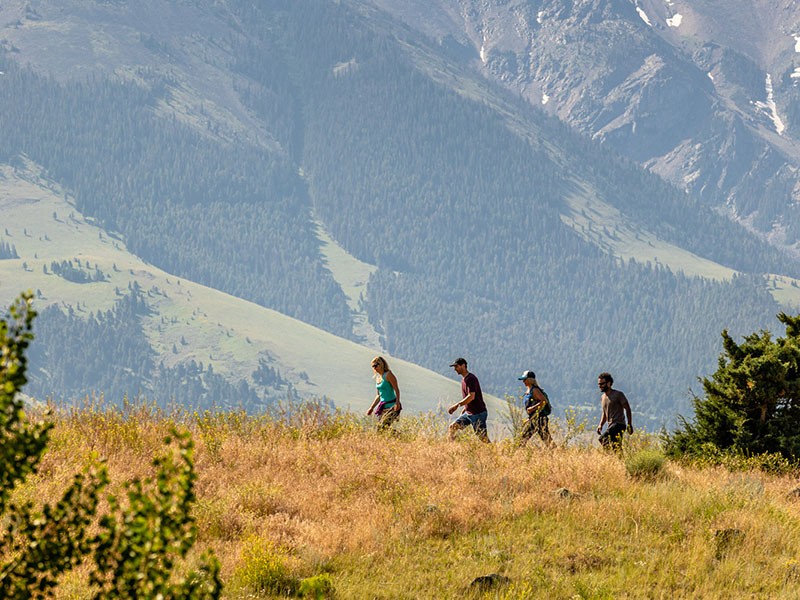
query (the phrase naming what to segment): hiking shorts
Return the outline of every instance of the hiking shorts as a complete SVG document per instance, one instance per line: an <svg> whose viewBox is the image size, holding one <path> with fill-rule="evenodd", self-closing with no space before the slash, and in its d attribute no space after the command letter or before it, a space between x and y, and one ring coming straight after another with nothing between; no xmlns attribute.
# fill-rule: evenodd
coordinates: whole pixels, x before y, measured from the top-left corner
<svg viewBox="0 0 800 600"><path fill-rule="evenodd" d="M480 436L485 436L487 432L487 423L488 411L476 414L470 414L465 412L457 418L454 423L464 427L471 425L476 434Z"/></svg>
<svg viewBox="0 0 800 600"><path fill-rule="evenodd" d="M617 423L608 426L606 432L601 435L599 439L600 442L603 447L610 447L616 449L621 449L622 445L623 435L626 429L626 425Z"/></svg>

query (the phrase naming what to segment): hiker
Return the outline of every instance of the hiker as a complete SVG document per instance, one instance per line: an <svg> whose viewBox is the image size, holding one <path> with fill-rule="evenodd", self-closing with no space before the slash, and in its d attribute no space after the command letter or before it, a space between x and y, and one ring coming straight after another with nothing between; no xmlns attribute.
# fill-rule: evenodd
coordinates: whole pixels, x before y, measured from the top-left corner
<svg viewBox="0 0 800 600"><path fill-rule="evenodd" d="M391 371L385 359L378 355L372 361L371 365L375 375L377 393L374 401L367 411L368 416L374 412L378 420L378 430L382 431L390 427L394 421L398 418L402 408L400 400L400 393L396 377Z"/></svg>
<svg viewBox="0 0 800 600"><path fill-rule="evenodd" d="M551 406L548 398L537 382L535 373L531 370L526 370L518 379L525 385L527 390L523 398L527 417L519 439L519 445L525 445L534 433L538 433L541 439L548 448L552 445L552 439L549 430L549 415L551 411Z"/></svg>
<svg viewBox="0 0 800 600"><path fill-rule="evenodd" d="M448 413L452 415L459 407L464 407L461 414L449 427L449 439L453 440L458 431L470 425L481 441L490 443L487 430L487 420L488 412L484 402L480 385L476 376L467 370L467 361L463 358L458 358L450 365L462 378L461 388L462 394L462 400L454 404L448 408Z"/></svg>
<svg viewBox="0 0 800 600"><path fill-rule="evenodd" d="M611 388L614 379L609 372L603 372L598 377L598 386L602 393L601 399L602 413L601 421L597 428L600 443L605 448L610 448L616 451L621 451L623 434L626 429L626 416L627 418L627 430L630 435L633 431L631 409L627 399L623 392ZM601 433L605 423L609 424L605 432Z"/></svg>

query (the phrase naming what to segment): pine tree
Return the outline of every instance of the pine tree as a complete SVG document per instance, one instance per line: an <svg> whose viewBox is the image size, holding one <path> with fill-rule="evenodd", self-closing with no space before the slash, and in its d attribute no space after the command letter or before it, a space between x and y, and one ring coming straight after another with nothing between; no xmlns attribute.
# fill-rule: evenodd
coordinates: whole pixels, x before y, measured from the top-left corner
<svg viewBox="0 0 800 600"><path fill-rule="evenodd" d="M774 339L768 331L747 335L739 345L730 336L727 330L723 331L723 352L720 357L717 371L709 378L702 379L704 397L694 397L695 418L692 424L683 418L679 429L668 437L667 448L672 455L688 454L701 455L713 449L751 454L766 453L779 453L786 457L800 457L800 316L794 317L781 313L776 318L786 326L786 337Z"/></svg>

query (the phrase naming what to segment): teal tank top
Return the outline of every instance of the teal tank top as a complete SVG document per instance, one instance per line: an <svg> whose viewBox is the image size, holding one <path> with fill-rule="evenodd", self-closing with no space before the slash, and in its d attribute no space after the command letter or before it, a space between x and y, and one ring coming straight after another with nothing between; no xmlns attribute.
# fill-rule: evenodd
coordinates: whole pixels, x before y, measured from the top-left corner
<svg viewBox="0 0 800 600"><path fill-rule="evenodd" d="M396 395L393 387L391 383L387 381L384 373L380 382L377 383L376 387L380 397L381 402L387 405L396 401Z"/></svg>

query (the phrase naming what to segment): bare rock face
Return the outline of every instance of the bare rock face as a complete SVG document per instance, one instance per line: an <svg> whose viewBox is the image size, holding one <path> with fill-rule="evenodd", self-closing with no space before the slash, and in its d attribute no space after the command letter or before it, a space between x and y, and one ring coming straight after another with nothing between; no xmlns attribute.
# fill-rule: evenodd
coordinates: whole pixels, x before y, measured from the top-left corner
<svg viewBox="0 0 800 600"><path fill-rule="evenodd" d="M474 47L469 63L489 78L499 82L568 123L654 171L708 205L720 208L749 229L763 233L773 244L800 252L800 185L797 177L800 166L800 54L796 37L800 31L800 5L788 1L736 0L723 6L709 0L540 0L535 2L488 0L442 0L425 4L415 0L373 0L377 4L422 31L464 49Z"/></svg>

